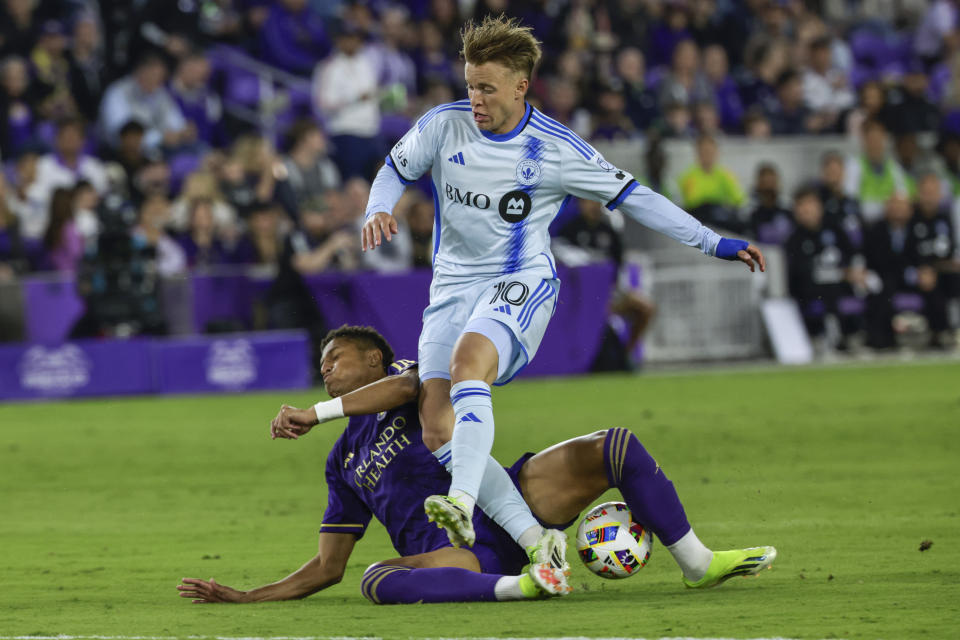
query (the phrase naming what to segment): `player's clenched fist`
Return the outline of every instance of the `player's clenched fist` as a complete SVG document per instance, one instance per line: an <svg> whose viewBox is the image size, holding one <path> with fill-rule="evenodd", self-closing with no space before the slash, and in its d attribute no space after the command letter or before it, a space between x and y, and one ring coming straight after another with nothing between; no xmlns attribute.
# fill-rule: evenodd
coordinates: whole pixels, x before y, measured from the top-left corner
<svg viewBox="0 0 960 640"><path fill-rule="evenodd" d="M385 238L388 242L392 240L392 235L398 233L398 224L395 217L389 213L385 212L378 212L369 217L366 221L362 229L362 250L365 251L368 249L373 250L381 244L381 239Z"/></svg>

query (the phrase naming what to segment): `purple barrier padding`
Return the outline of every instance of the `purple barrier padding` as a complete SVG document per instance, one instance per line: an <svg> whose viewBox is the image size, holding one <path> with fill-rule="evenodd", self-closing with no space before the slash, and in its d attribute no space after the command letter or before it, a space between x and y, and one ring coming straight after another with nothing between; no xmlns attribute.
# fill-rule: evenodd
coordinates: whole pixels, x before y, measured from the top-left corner
<svg viewBox="0 0 960 640"><path fill-rule="evenodd" d="M195 393L252 390L307 388L311 383L308 340L305 332L284 332L252 333L156 340L151 343L151 356L154 366L157 393Z"/></svg>
<svg viewBox="0 0 960 640"><path fill-rule="evenodd" d="M350 277L326 275L309 277L308 285L326 319L329 328L335 328L343 324L359 324L372 326L382 333L391 345L398 358L416 359L418 340L422 323L422 314L429 302L429 290L432 274L427 269L403 274L356 274Z"/></svg>
<svg viewBox="0 0 960 640"><path fill-rule="evenodd" d="M85 311L85 304L77 294L75 281L72 275L27 277L22 280L27 330L27 339L32 342L56 344L66 339L75 323Z"/></svg>
<svg viewBox="0 0 960 640"><path fill-rule="evenodd" d="M587 372L598 350L607 318L608 308L614 280L615 268L613 264L605 263L573 268L558 267L558 271L561 282L559 301L540 348L532 362L523 371L521 376L548 376L583 373Z"/></svg>
<svg viewBox="0 0 960 640"><path fill-rule="evenodd" d="M238 320L246 327L251 327L253 303L268 290L273 280L267 279L253 278L243 275L231 276L196 274L191 277L193 296L193 312L194 330L198 333L202 333L210 322L228 319Z"/></svg>
<svg viewBox="0 0 960 640"><path fill-rule="evenodd" d="M33 399L149 393L153 388L153 379L150 361L150 340L107 341L85 340L53 346L34 344L0 347L0 399Z"/></svg>

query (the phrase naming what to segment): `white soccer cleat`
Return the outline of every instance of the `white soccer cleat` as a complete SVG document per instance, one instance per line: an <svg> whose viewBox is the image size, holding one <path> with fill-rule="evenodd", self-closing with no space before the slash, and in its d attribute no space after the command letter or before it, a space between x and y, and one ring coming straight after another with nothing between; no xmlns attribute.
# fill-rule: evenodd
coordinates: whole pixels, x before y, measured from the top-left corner
<svg viewBox="0 0 960 640"><path fill-rule="evenodd" d="M449 539L454 548L463 546L472 547L475 541L476 536L471 518L462 504L453 497L442 495L432 495L424 500L424 509L429 521L446 530Z"/></svg>
<svg viewBox="0 0 960 640"><path fill-rule="evenodd" d="M567 540L564 533L555 529L545 529L535 546L528 547L526 551L532 565L547 565L554 571L561 587L570 590L567 580L570 574L570 566L566 559Z"/></svg>
<svg viewBox="0 0 960 640"><path fill-rule="evenodd" d="M567 581L567 575L556 569L549 563L533 563L527 566L527 573L541 594L549 597L556 596L563 596L569 594L572 590Z"/></svg>

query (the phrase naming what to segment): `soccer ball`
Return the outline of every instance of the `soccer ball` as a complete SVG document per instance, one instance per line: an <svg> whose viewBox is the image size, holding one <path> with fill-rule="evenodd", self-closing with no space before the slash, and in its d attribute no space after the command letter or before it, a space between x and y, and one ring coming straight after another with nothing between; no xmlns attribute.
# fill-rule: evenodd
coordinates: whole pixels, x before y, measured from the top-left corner
<svg viewBox="0 0 960 640"><path fill-rule="evenodd" d="M588 569L600 577L612 579L626 578L634 575L645 566L649 559L652 546L652 534L641 525L633 521L631 513L627 505L621 502L609 502L600 505L589 511L579 525L577 535L577 548L579 556Z"/></svg>

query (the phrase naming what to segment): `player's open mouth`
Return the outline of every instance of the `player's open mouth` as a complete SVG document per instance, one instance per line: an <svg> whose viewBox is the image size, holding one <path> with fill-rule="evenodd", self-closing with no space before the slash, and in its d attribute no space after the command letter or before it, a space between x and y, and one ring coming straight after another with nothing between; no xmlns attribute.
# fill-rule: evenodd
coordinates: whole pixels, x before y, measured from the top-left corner
<svg viewBox="0 0 960 640"><path fill-rule="evenodd" d="M487 119L489 118L487 117L489 116L475 112L474 111L473 115L475 122L481 122Z"/></svg>

